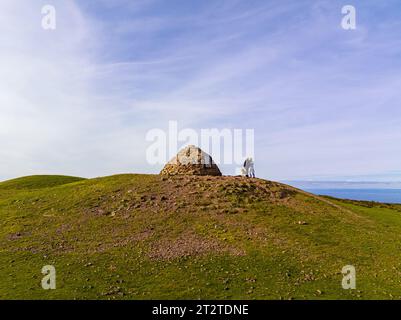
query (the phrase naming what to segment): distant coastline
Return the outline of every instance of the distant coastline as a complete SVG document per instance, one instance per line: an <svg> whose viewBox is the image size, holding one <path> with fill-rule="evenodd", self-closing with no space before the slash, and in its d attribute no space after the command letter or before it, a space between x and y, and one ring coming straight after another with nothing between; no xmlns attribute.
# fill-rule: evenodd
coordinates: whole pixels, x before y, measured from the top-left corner
<svg viewBox="0 0 401 320"><path fill-rule="evenodd" d="M401 189L401 181L324 181L292 180L294 181L289 180L285 181L280 181L282 182L300 189Z"/></svg>
<svg viewBox="0 0 401 320"><path fill-rule="evenodd" d="M311 193L319 195L324 195L344 199L367 201L371 201L387 203L401 204L401 182L375 182L369 181L365 182L349 181L285 181L284 183L288 184Z"/></svg>

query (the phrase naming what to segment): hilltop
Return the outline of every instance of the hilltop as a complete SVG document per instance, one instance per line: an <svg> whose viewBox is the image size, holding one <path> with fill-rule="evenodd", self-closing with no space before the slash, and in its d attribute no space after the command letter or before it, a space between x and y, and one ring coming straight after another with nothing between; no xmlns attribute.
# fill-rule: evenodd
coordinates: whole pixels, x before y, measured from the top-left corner
<svg viewBox="0 0 401 320"><path fill-rule="evenodd" d="M266 180L237 177L195 176L172 176L129 174L92 179L58 176L36 176L17 179L0 183L0 299L7 299L198 299L318 299L401 298L401 253L401 205L351 201L316 196L286 185ZM45 265L55 265L57 272L57 289L45 291L40 287L41 269ZM349 263L357 269L357 290L343 290L341 286L341 268Z"/></svg>

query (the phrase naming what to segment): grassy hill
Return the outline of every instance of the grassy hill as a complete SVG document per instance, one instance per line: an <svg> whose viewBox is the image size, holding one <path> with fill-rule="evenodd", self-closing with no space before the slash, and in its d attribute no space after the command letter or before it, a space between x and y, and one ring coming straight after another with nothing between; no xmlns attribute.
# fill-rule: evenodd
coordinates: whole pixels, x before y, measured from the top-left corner
<svg viewBox="0 0 401 320"><path fill-rule="evenodd" d="M84 180L83 178L66 176L38 175L36 176L29 176L10 180L0 183L0 191L9 190L29 190L47 188Z"/></svg>
<svg viewBox="0 0 401 320"><path fill-rule="evenodd" d="M239 177L163 177L156 175L118 175L88 180L70 177L40 176L28 177L0 183L0 299L227 299L382 299L401 298L401 205L394 205L340 200L315 196L282 184L258 179L247 179ZM57 290L43 290L41 286L41 268L45 265L55 265L57 273ZM345 290L341 288L342 266L353 264L357 271L357 290Z"/></svg>

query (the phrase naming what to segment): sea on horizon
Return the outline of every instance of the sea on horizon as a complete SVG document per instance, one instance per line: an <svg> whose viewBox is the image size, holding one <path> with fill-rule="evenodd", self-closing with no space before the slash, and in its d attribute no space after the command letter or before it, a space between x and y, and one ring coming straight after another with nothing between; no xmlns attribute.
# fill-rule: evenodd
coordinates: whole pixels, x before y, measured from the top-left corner
<svg viewBox="0 0 401 320"><path fill-rule="evenodd" d="M287 181L285 183L314 194L321 195L331 196L336 198L354 200L370 201L401 204L401 182L379 182L335 181Z"/></svg>
<svg viewBox="0 0 401 320"><path fill-rule="evenodd" d="M336 198L353 200L372 201L386 203L392 203L401 204L401 189L340 189L336 188L332 189L314 189L304 188L303 190L314 194L321 195L331 196Z"/></svg>

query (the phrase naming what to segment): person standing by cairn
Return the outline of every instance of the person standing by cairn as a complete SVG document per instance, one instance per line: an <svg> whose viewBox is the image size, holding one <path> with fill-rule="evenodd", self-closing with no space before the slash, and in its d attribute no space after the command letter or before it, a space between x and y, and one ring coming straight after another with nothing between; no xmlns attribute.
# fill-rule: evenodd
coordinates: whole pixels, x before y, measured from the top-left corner
<svg viewBox="0 0 401 320"><path fill-rule="evenodd" d="M249 177L254 178L255 178L254 162L251 156L249 159L249 167L248 171L249 169L248 173Z"/></svg>
<svg viewBox="0 0 401 320"><path fill-rule="evenodd" d="M252 157L249 157L245 159L243 166L241 169L241 174L242 176L251 177L255 177L254 163Z"/></svg>

